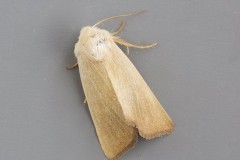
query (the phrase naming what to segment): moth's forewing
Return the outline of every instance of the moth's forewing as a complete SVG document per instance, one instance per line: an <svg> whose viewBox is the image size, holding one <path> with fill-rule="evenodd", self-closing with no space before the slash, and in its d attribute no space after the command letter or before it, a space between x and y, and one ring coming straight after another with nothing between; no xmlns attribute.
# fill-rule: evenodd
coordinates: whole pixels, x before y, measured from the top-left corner
<svg viewBox="0 0 240 160"><path fill-rule="evenodd" d="M137 127L141 136L145 138L149 139L171 133L173 129L173 124L171 119L166 112L137 70L128 58L116 44L112 44L108 51L112 55L105 58L105 66L115 92L121 105L125 118L128 124Z"/></svg>
<svg viewBox="0 0 240 160"><path fill-rule="evenodd" d="M94 59L89 59L86 55L86 49L82 48L78 51L82 51L77 58L80 71L80 75L84 91L92 119L93 120L97 135L102 148L105 154L109 159L113 159L119 156L134 145L137 140L137 130L131 126L127 125L124 119L122 108L119 102L116 94L113 88L109 78L105 69L104 62L95 61Z"/></svg>

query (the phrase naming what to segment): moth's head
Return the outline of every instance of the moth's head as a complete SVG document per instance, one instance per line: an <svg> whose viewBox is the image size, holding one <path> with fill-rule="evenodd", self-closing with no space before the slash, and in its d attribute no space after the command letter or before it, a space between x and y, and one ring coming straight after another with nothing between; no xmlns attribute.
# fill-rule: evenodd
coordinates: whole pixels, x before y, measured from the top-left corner
<svg viewBox="0 0 240 160"><path fill-rule="evenodd" d="M88 26L83 28L82 28L80 32L79 40L83 45L87 45L89 43L93 45L98 45L102 43L105 43L108 38L112 38L111 37L110 33L106 30L97 28L97 27Z"/></svg>
<svg viewBox="0 0 240 160"><path fill-rule="evenodd" d="M82 45L87 52L88 53L97 59L100 59L107 48L109 48L112 41L113 41L111 37L112 37L110 33L108 31L101 29L100 29L96 27L88 26L83 28L82 27L80 34L79 39L77 43L75 49L78 45ZM79 44L80 43L82 44Z"/></svg>

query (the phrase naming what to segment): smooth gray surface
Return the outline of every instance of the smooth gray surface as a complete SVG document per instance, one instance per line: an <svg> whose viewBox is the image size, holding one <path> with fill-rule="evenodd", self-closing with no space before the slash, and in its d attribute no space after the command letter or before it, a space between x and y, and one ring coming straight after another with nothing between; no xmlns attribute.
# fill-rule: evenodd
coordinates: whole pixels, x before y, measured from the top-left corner
<svg viewBox="0 0 240 160"><path fill-rule="evenodd" d="M101 160L105 158L98 142L87 107L83 103L83 94L78 71L66 71L65 66L75 62L73 51L80 29L84 26L93 24L99 20L110 16L145 8L147 13L134 17L127 18L127 27L120 36L126 40L138 44L143 44L157 41L161 44L153 49L144 50L130 49L130 58L174 121L175 125L175 130L173 134L164 138L147 141L140 138L136 146L120 159L125 160L161 160L216 160L225 159L238 160L240 156L240 67L240 0L207 0L197 1L181 0L121 1L104 0L100 1L93 0L53 1L19 1L1 0L0 9L0 98L0 160L7 160L94 160ZM120 19L106 24L102 27L112 30L119 25Z"/></svg>

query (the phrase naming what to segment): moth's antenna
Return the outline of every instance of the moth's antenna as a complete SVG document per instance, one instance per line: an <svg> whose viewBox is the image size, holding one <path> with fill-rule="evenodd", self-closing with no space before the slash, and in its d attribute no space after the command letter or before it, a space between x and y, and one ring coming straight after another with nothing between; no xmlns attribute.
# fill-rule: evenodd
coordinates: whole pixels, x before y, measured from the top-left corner
<svg viewBox="0 0 240 160"><path fill-rule="evenodd" d="M103 23L104 22L106 22L116 18L125 17L132 16L133 15L137 15L142 13L146 11L144 10L139 10L141 11L137 11L133 13L124 14L110 17L102 20L93 25L93 27L95 27Z"/></svg>

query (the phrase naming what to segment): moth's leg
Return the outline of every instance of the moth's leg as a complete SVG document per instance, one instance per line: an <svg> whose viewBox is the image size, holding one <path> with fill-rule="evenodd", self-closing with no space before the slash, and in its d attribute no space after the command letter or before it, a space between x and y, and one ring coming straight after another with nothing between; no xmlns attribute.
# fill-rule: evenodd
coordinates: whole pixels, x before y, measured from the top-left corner
<svg viewBox="0 0 240 160"><path fill-rule="evenodd" d="M127 55L129 55L129 47L125 47L127 48Z"/></svg>
<svg viewBox="0 0 240 160"><path fill-rule="evenodd" d="M86 96L84 99L84 104L88 103L87 102Z"/></svg>
<svg viewBox="0 0 240 160"><path fill-rule="evenodd" d="M76 63L70 66L67 66L66 68L67 70L71 70L77 67L78 65L78 63Z"/></svg>
<svg viewBox="0 0 240 160"><path fill-rule="evenodd" d="M121 39L118 37L113 36L113 38L114 42L119 44L122 45L126 46L127 47L140 48L140 49L151 48L155 47L158 43L154 43L147 45L138 45L132 44L122 39Z"/></svg>
<svg viewBox="0 0 240 160"><path fill-rule="evenodd" d="M116 31L111 33L112 36L119 34L123 29L126 25L126 22L124 21L122 21L121 25L119 27Z"/></svg>

